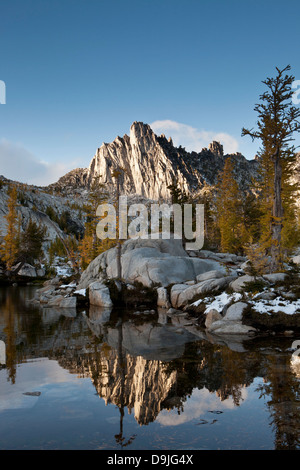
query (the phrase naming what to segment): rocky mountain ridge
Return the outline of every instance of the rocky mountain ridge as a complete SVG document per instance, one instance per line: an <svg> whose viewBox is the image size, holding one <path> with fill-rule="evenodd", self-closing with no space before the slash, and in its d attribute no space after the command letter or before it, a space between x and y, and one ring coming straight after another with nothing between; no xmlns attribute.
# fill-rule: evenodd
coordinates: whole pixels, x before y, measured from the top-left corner
<svg viewBox="0 0 300 470"><path fill-rule="evenodd" d="M4 217L7 213L8 188L12 184L16 184L19 188L20 195L19 199L18 210L21 216L21 224L24 229L29 218L47 227L48 237L48 242L58 237L63 239L66 235L66 230L61 229L58 222L49 216L49 207L53 209L56 219L62 216L67 219L67 231L79 235L84 231L84 221L82 215L82 207L87 201L92 184L99 178L99 182L103 184L107 193L113 197L116 186L112 173L116 169L121 168L125 170L121 176L120 187L120 193L128 195L130 202L170 201L170 194L168 187L176 179L179 186L189 194L196 195L204 188L213 188L217 181L218 174L223 168L227 157L231 157L235 162L235 176L242 190L246 191L249 187L252 179L256 177L259 166L259 158L249 160L239 153L231 154L224 154L223 147L220 142L212 142L208 148L204 148L199 152L189 152L184 148L174 146L171 136L168 140L164 135L158 136L154 133L150 126L141 122L134 122L131 126L129 135L119 136L111 143L103 143L97 150L88 168L77 168L62 176L57 182L45 187L32 186L8 180L4 176L0 176L0 236L4 236L6 232L6 223ZM300 157L295 167L294 182L300 181Z"/></svg>
<svg viewBox="0 0 300 470"><path fill-rule="evenodd" d="M114 190L115 184L112 174L115 169L121 168L125 170L122 176L120 184L122 193L127 194L134 194L155 200L168 200L170 196L169 185L176 179L183 190L190 194L195 194L206 185L210 186L216 183L218 173L222 170L226 159L230 156L235 160L236 176L242 188L246 189L250 184L251 180L257 173L258 163L257 159L248 160L240 153L224 155L223 146L218 142L212 142L208 148L203 148L201 152L188 152L181 146L175 147L171 138L167 139L164 135L158 136L154 133L150 126L141 122L134 122L131 126L129 135L119 136L111 143L103 143L97 150L88 168L73 170L59 179L57 183L49 186L55 190L78 188L89 188L94 180L99 176L99 182L104 184L110 193Z"/></svg>

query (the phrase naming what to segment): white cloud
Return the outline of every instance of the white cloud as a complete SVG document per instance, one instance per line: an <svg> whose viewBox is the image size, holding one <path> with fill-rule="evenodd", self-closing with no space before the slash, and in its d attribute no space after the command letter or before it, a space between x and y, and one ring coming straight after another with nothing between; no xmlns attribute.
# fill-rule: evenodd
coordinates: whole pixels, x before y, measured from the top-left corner
<svg viewBox="0 0 300 470"><path fill-rule="evenodd" d="M215 394L210 392L205 388L200 390L194 389L192 395L184 405L184 412L180 414L174 409L170 411L162 410L156 420L163 426L176 426L197 419L201 419L204 415L207 421L216 417L214 414L210 414L210 410L225 411L232 410L236 407L231 396L221 402L220 398ZM241 390L241 400L246 401L248 394L247 389L243 388Z"/></svg>
<svg viewBox="0 0 300 470"><path fill-rule="evenodd" d="M7 178L20 182L42 186L52 183L58 180L60 176L75 168L74 163L71 162L67 164L59 162L50 163L39 160L35 155L26 149L23 145L10 142L5 139L0 139L0 173Z"/></svg>
<svg viewBox="0 0 300 470"><path fill-rule="evenodd" d="M22 408L30 408L34 406L40 398L37 396L27 396L23 394L29 392L40 391L43 395L44 391L44 387L53 384L64 383L64 394L67 389L68 391L67 385L78 382L76 376L71 374L60 366L57 361L46 358L41 358L18 365L17 380L13 388L10 382L5 378L6 370L4 369L0 370L1 386L0 412L7 410ZM47 389L47 397L52 390Z"/></svg>
<svg viewBox="0 0 300 470"><path fill-rule="evenodd" d="M224 153L234 153L238 151L238 143L236 139L227 133L221 132L216 132L204 130L199 130L191 126L171 120L158 120L149 125L157 135L162 133L166 135L166 137L171 137L175 146L179 146L180 145L184 147L189 151L193 151L200 152L204 147L208 147L212 141L218 141L224 146Z"/></svg>

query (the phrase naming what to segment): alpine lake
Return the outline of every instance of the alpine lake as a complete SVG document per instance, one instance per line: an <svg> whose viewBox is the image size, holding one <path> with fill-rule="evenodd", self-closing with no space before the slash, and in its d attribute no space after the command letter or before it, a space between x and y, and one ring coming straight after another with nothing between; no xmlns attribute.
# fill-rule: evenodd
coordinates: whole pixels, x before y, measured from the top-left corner
<svg viewBox="0 0 300 470"><path fill-rule="evenodd" d="M29 299L33 298L36 286L0 287L0 338L2 345L2 364L0 368L0 450L215 450L298 450L300 446L300 363L297 353L293 353L292 344L298 338L273 335L243 340L236 338L204 338L194 326L170 319L163 310L138 315L120 309L111 311L91 307L87 310L47 308L30 304Z"/></svg>

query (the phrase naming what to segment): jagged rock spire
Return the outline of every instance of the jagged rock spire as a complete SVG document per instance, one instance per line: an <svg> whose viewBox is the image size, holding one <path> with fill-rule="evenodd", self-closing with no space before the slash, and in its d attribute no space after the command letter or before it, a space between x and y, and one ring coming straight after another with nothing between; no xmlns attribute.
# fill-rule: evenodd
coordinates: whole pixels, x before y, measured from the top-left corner
<svg viewBox="0 0 300 470"><path fill-rule="evenodd" d="M218 142L217 141L213 141L213 142L209 144L209 149L215 156L219 157L223 157L224 153L223 149L223 145L222 145Z"/></svg>

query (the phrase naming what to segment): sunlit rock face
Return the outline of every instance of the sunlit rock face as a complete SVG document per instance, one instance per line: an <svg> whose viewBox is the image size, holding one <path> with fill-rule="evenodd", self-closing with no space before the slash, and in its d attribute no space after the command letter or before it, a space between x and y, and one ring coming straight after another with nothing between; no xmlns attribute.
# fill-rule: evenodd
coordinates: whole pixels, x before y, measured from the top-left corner
<svg viewBox="0 0 300 470"><path fill-rule="evenodd" d="M175 393L178 374L176 368L169 368L168 364L184 354L186 344L196 339L194 335L187 331L172 325L153 324L152 322L137 323L131 322L120 322L118 326L114 327L108 325L109 311L102 311L94 307L86 318L88 326L95 335L103 338L104 342L101 352L94 363L90 363L90 375L99 396L104 399L106 404L113 403L121 409L127 408L132 413L139 424L144 425L154 421L163 408L167 407L166 403L170 402ZM175 405L182 405L180 397Z"/></svg>
<svg viewBox="0 0 300 470"><path fill-rule="evenodd" d="M170 373L165 373L161 361L155 360L147 360L141 356L135 357L134 356L118 354L116 350L112 349L105 355L101 355L101 368L102 372L96 379L94 383L97 392L104 400L106 404L112 403L121 408L127 408L129 412L133 412L136 420L139 424L144 425L154 421L162 409L162 404L167 397L177 379L177 370Z"/></svg>
<svg viewBox="0 0 300 470"><path fill-rule="evenodd" d="M129 194L135 193L148 198L153 199L165 198L169 196L169 191L166 187L171 184L174 177L177 177L185 189L188 189L187 175L183 176L176 168L174 164L178 159L179 155L175 155L174 162L170 159L169 152L165 150L160 140L151 129L150 126L142 123L135 122L131 127L129 136L117 137L113 142L108 144L104 143L97 151L89 167L89 177L91 181L94 176L101 176L100 181L105 184L113 187L112 170L118 167L126 169L121 185L123 193Z"/></svg>
<svg viewBox="0 0 300 470"><path fill-rule="evenodd" d="M223 157L224 154L223 147L219 142L213 141L209 146L209 150L216 156Z"/></svg>
<svg viewBox="0 0 300 470"><path fill-rule="evenodd" d="M90 164L88 169L77 169L64 176L57 184L66 187L73 184L88 187L96 177L100 177L100 182L104 184L109 191L113 191L115 187L115 182L112 175L113 170L120 167L125 170L121 182L121 190L123 194L135 194L156 200L162 199L167 201L170 197L170 191L167 187L176 179L182 189L189 193L195 193L205 185L215 185L218 172L223 168L225 160L228 156L224 154L222 145L218 142L212 142L209 147L204 149L200 152L188 152L182 147L175 147L171 139L167 139L164 135L158 136L154 133L149 125L141 122L134 122L131 127L129 135L119 136L111 143L104 143L97 150ZM249 185L252 177L256 174L258 163L256 159L248 160L240 153L230 155L235 160L237 177L242 187Z"/></svg>

